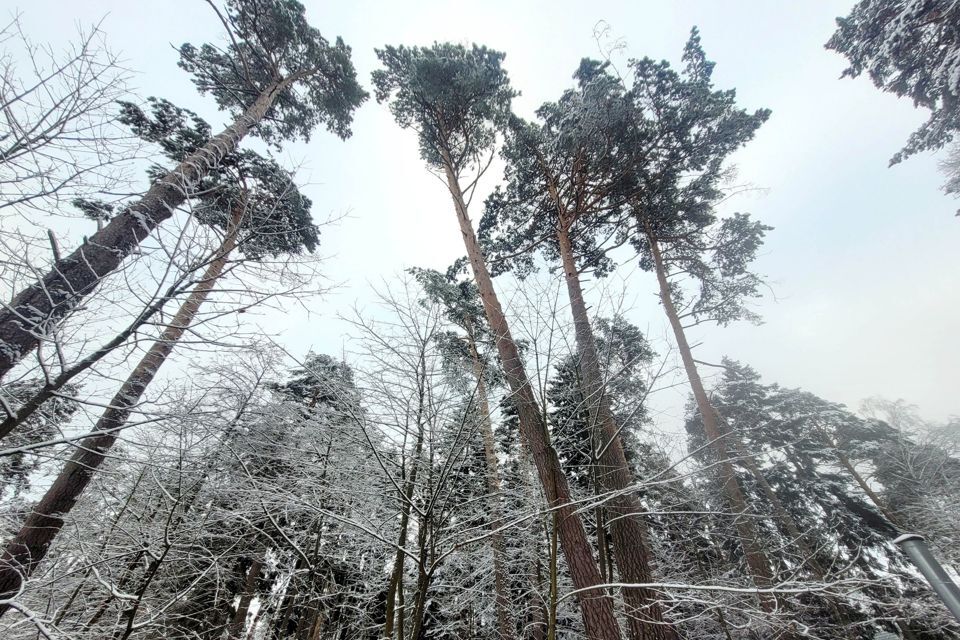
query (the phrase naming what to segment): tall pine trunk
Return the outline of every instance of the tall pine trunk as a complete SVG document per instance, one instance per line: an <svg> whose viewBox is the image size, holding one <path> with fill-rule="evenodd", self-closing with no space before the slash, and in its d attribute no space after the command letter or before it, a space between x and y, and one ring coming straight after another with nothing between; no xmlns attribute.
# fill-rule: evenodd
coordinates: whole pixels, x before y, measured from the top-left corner
<svg viewBox="0 0 960 640"><path fill-rule="evenodd" d="M717 460L717 468L726 502L734 515L736 530L752 580L758 589L770 589L773 583L771 564L760 544L758 531L749 513L749 507L730 459L727 446L716 419L716 413L708 397L699 374L677 310L673 303L664 263L658 242L651 229L647 226L646 234L653 259L659 285L661 301L674 333L684 366L703 424L705 434ZM762 609L767 612L775 611L778 603L775 597L768 593L759 593L758 598Z"/></svg>
<svg viewBox="0 0 960 640"><path fill-rule="evenodd" d="M520 428L530 449L549 507L557 513L560 541L574 587L583 592L577 593L587 637L591 640L620 640L620 631L612 603L599 586L602 582L582 521L571 503L571 494L557 454L550 441L547 429L500 304L468 214L466 202L448 152L443 151L444 169L466 250L486 314L489 327L496 343L506 379L512 391L512 400L518 411Z"/></svg>
<svg viewBox="0 0 960 640"><path fill-rule="evenodd" d="M42 280L19 292L10 304L0 309L0 378L37 347L54 326L96 288L101 279L116 269L134 248L190 196L191 191L204 176L234 150L250 129L263 119L277 97L291 83L289 78L273 83L229 126L152 185L142 198L86 240L69 255L56 261Z"/></svg>
<svg viewBox="0 0 960 640"><path fill-rule="evenodd" d="M205 301L225 267L229 256L236 244L243 207L237 204L230 221L230 225L216 257L210 264L201 280L156 341L146 353L115 395L95 426L95 434L84 439L39 503L35 506L14 538L9 541L0 562L0 599L13 598L25 581L45 556L51 544L64 524L64 517L73 508L118 437L120 430L178 341L193 321L201 305ZM10 605L0 605L0 616L8 609Z"/></svg>
<svg viewBox="0 0 960 640"><path fill-rule="evenodd" d="M494 574L495 603L498 637L502 640L515 638L515 625L510 611L509 578L506 565L507 561L505 541L502 530L503 524L501 505L501 484L495 447L495 443L484 375L484 367L481 360L469 319L467 325L469 347L477 383L476 392L481 413L480 428L484 449L487 489L490 495L489 502L490 515L489 522Z"/></svg>
<svg viewBox="0 0 960 640"><path fill-rule="evenodd" d="M618 427L614 418L600 368L598 351L589 319L567 225L562 219L557 228L557 236L574 324L580 371L580 381L588 412L591 434L591 446L599 466L595 475L603 489L613 495L605 507L609 510L614 563L623 582L637 584L653 583L648 530L642 516L643 509L635 493L629 490L635 481L626 459ZM672 626L664 623L663 612L656 592L645 588L625 588L623 592L632 640L672 640L678 638Z"/></svg>

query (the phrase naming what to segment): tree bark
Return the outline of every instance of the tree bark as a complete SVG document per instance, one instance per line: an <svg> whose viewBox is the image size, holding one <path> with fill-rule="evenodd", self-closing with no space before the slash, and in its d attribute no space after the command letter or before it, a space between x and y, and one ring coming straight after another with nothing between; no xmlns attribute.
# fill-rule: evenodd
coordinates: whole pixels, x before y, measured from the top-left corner
<svg viewBox="0 0 960 640"><path fill-rule="evenodd" d="M861 475L847 455L842 451L838 445L826 432L821 430L821 435L826 442L834 451L838 460L845 469L869 498L893 530L898 531L902 529L898 519L894 513L888 509L884 501L869 485L865 478ZM908 622L904 619L899 619L894 622L906 639L915 640L915 634L910 630ZM903 616L901 611L896 611L896 615Z"/></svg>
<svg viewBox="0 0 960 640"><path fill-rule="evenodd" d="M494 573L495 605L498 636L501 640L507 640L515 637L515 625L510 611L509 580L507 569L506 547L502 530L503 522L501 511L501 486L492 425L483 368L473 332L468 321L467 326L468 344L471 354L477 385L476 389L481 417L480 429L484 447L487 489L490 495L489 502L490 515L489 522Z"/></svg>
<svg viewBox="0 0 960 640"><path fill-rule="evenodd" d="M623 582L637 584L653 583L648 530L642 516L643 508L635 493L630 490L635 481L626 459L618 427L614 418L600 368L598 351L589 319L567 224L561 219L556 231L574 323L582 390L587 406L591 432L591 447L599 466L595 474L603 490L613 494L606 507L609 511L614 563ZM645 588L625 588L623 592L631 640L673 640L677 638L674 628L664 622L662 608L655 592Z"/></svg>
<svg viewBox="0 0 960 640"><path fill-rule="evenodd" d="M661 301L674 333L688 379L703 423L705 434L715 455L723 494L735 518L735 525L738 536L752 580L758 589L770 589L773 579L770 562L759 543L758 531L748 512L749 508L733 466L730 461L727 446L717 422L715 410L710 402L700 377L678 313L673 303L662 256L658 242L651 229L647 226L646 233L654 263L660 291ZM770 593L762 593L757 595L762 609L767 612L775 612L778 602Z"/></svg>
<svg viewBox="0 0 960 640"><path fill-rule="evenodd" d="M425 432L423 421L426 396L426 362L424 352L421 350L417 374L418 403L416 419L417 433L408 479L403 491L403 499L401 503L401 517L396 556L386 598L385 611L384 638L391 639L395 628L396 603L398 596L402 601L402 579L405 557L403 549L406 543L412 501L417 479L424 442ZM402 618L399 630L402 636Z"/></svg>
<svg viewBox="0 0 960 640"><path fill-rule="evenodd" d="M432 579L433 567L433 559L428 547L431 512L425 512L420 519L418 529L418 542L417 583L414 598L414 605L411 617L411 627L410 640L422 640L428 595Z"/></svg>
<svg viewBox="0 0 960 640"><path fill-rule="evenodd" d="M611 601L598 586L601 580L583 524L571 503L570 490L555 450L550 443L548 431L492 283L491 278L469 217L465 199L448 152L443 151L445 174L474 278L478 287L491 332L494 337L507 381L512 391L512 400L518 411L520 429L531 452L549 507L557 513L560 541L575 588L585 590L577 594L585 627L586 635L590 640L619 640L620 632Z"/></svg>
<svg viewBox="0 0 960 640"><path fill-rule="evenodd" d="M48 382L0 423L0 441L29 418L48 400L64 387L69 381L101 360L105 356L110 354L162 309L164 305L176 295L180 289L181 283L179 282L168 288L165 294L158 298L148 307L129 325L101 347L68 369L63 370L53 379Z"/></svg>
<svg viewBox="0 0 960 640"><path fill-rule="evenodd" d="M152 185L141 199L90 237L68 256L55 261L48 273L38 282L19 292L10 303L0 308L0 379L23 358L37 347L45 334L95 289L100 280L117 268L139 243L186 201L195 185L227 155L236 149L238 144L251 128L263 119L277 97L291 82L289 78L272 84L229 126Z"/></svg>
<svg viewBox="0 0 960 640"><path fill-rule="evenodd" d="M558 535L557 516L555 511L554 514L550 537L550 555L549 562L550 580L549 603L549 612L547 626L547 640L556 640L557 630L558 586Z"/></svg>
<svg viewBox="0 0 960 640"><path fill-rule="evenodd" d="M596 489L594 493L597 504L594 508L594 516L597 542L598 556L598 563L601 574L602 581L606 583L612 582L614 578L613 573L609 570L610 566L607 539L607 526L603 508L600 504L601 497L599 487L595 479L595 485Z"/></svg>
<svg viewBox="0 0 960 640"><path fill-rule="evenodd" d="M869 485L852 463L847 456L831 438L824 433L823 436L833 449L836 455L838 460L845 469L869 498L880 512L889 522L894 528L899 529L901 528L897 517L886 506L882 499Z"/></svg>
<svg viewBox="0 0 960 640"><path fill-rule="evenodd" d="M528 536L528 541L532 543L532 564L530 573L532 577L528 591L530 599L529 604L530 640L546 640L549 623L549 614L548 599L543 598L544 582L541 543L545 543L549 553L550 532L545 525L542 530L543 536L539 535L541 527L537 526L537 535ZM520 471L522 486L528 496L532 498L538 493L533 482L533 475L530 471L530 465L528 449L521 447L518 453L521 466Z"/></svg>
<svg viewBox="0 0 960 640"><path fill-rule="evenodd" d="M228 230L219 250L219 256L211 262L201 280L156 341L144 356L113 398L95 426L95 434L84 439L41 500L34 508L15 537L9 541L0 562L0 599L12 598L46 555L49 547L64 524L64 516L71 511L119 435L119 431L166 359L194 319L201 305L205 301L225 267L229 255L235 247L243 207L238 205L234 210ZM0 605L0 617L10 606Z"/></svg>
<svg viewBox="0 0 960 640"><path fill-rule="evenodd" d="M275 640L288 637L288 624L298 595L297 582L297 576L303 565L303 558L299 555L296 563L284 596L278 608L279 617L272 622L273 626L271 637Z"/></svg>
<svg viewBox="0 0 960 640"><path fill-rule="evenodd" d="M258 556L253 559L252 563L247 572L244 588L239 600L236 612L227 627L227 638L231 640L241 637L251 601L256 590L256 586L263 566L262 558Z"/></svg>

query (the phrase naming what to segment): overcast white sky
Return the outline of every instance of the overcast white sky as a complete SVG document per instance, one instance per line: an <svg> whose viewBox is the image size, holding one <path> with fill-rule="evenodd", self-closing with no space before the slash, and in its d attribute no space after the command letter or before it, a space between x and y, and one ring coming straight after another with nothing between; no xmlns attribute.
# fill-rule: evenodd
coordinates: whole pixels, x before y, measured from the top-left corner
<svg viewBox="0 0 960 640"><path fill-rule="evenodd" d="M866 80L838 80L844 60L822 46L832 33L835 16L846 11L852 2L687 1L679 2L530 1L440 2L306 2L309 20L330 38L340 34L352 48L361 80L369 88L369 73L377 66L373 48L386 44L429 44L436 40L482 43L507 52L506 67L521 96L516 107L525 115L566 88L581 57L598 55L593 26L605 20L633 57L649 56L677 62L691 26L699 25L706 54L716 62L716 86L736 89L745 108L770 107L774 113L752 144L736 157L740 180L764 189L731 202L732 209L748 211L775 228L756 267L769 277L775 293L757 306L766 323L700 331L692 337L705 340L698 357L715 361L725 354L755 366L768 380L801 387L852 406L871 394L906 399L934 420L960 413L959 219L953 216L960 203L942 195L935 156L916 157L890 170L886 162L925 116L905 101L877 90ZM344 287L313 306L309 315L294 308L285 318L284 341L294 351L340 352L344 328L335 314L369 298L369 284L414 265L442 268L464 252L445 188L422 168L413 134L399 130L385 107L370 101L357 112L353 138L345 142L319 132L310 144L290 146L283 158L300 165L317 217L351 213L338 227L324 231L323 252L331 256L325 273ZM136 73L136 86L142 96L158 95L199 112L215 124L226 122L209 98L199 97L177 64L173 44L220 38L220 25L204 1L7 0L2 4L22 12L26 31L37 40L57 42L73 36L76 26L106 17L102 28ZM636 303L630 318L657 338L666 334L652 279L642 274L630 280L630 293ZM665 427L675 426L684 388L658 398ZM490 174L485 187L490 188L500 176Z"/></svg>

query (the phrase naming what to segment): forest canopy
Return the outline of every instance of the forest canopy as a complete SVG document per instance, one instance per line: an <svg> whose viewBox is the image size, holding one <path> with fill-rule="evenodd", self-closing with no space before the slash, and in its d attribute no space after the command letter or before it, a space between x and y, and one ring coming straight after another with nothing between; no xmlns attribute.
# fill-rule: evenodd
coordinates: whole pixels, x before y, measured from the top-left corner
<svg viewBox="0 0 960 640"><path fill-rule="evenodd" d="M950 640L959 639L960 407L956 403L955 279L949 274L957 227L942 205L960 183L960 1L860 0L825 33L823 9L777 9L779 19L745 27L761 52L718 27L735 20L688 7L649 8L646 22L604 23L624 8L583 6L550 23L510 17L499 3L422 21L422 6L321 8L294 0L194 0L177 15L102 17L83 6L66 8L75 30L43 40L59 20L25 4L0 31L0 472L0 637L16 639L473 640ZM830 111L868 124L899 107L868 83L916 108L850 152L861 129L839 131ZM796 64L789 89L761 72L764 54ZM932 379L939 403L933 411L910 401ZM796 19L796 42L787 37L784 16ZM907 186L916 208L892 199ZM790 296L811 281L812 297Z"/></svg>

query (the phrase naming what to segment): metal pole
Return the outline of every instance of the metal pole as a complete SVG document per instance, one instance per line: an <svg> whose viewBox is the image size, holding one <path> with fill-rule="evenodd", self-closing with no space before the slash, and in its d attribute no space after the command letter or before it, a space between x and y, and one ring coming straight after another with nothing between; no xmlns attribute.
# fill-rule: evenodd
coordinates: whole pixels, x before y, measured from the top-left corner
<svg viewBox="0 0 960 640"><path fill-rule="evenodd" d="M892 541L900 547L917 567L946 606L957 620L960 621L960 588L949 576L940 564L934 557L923 537L916 534L904 534Z"/></svg>

